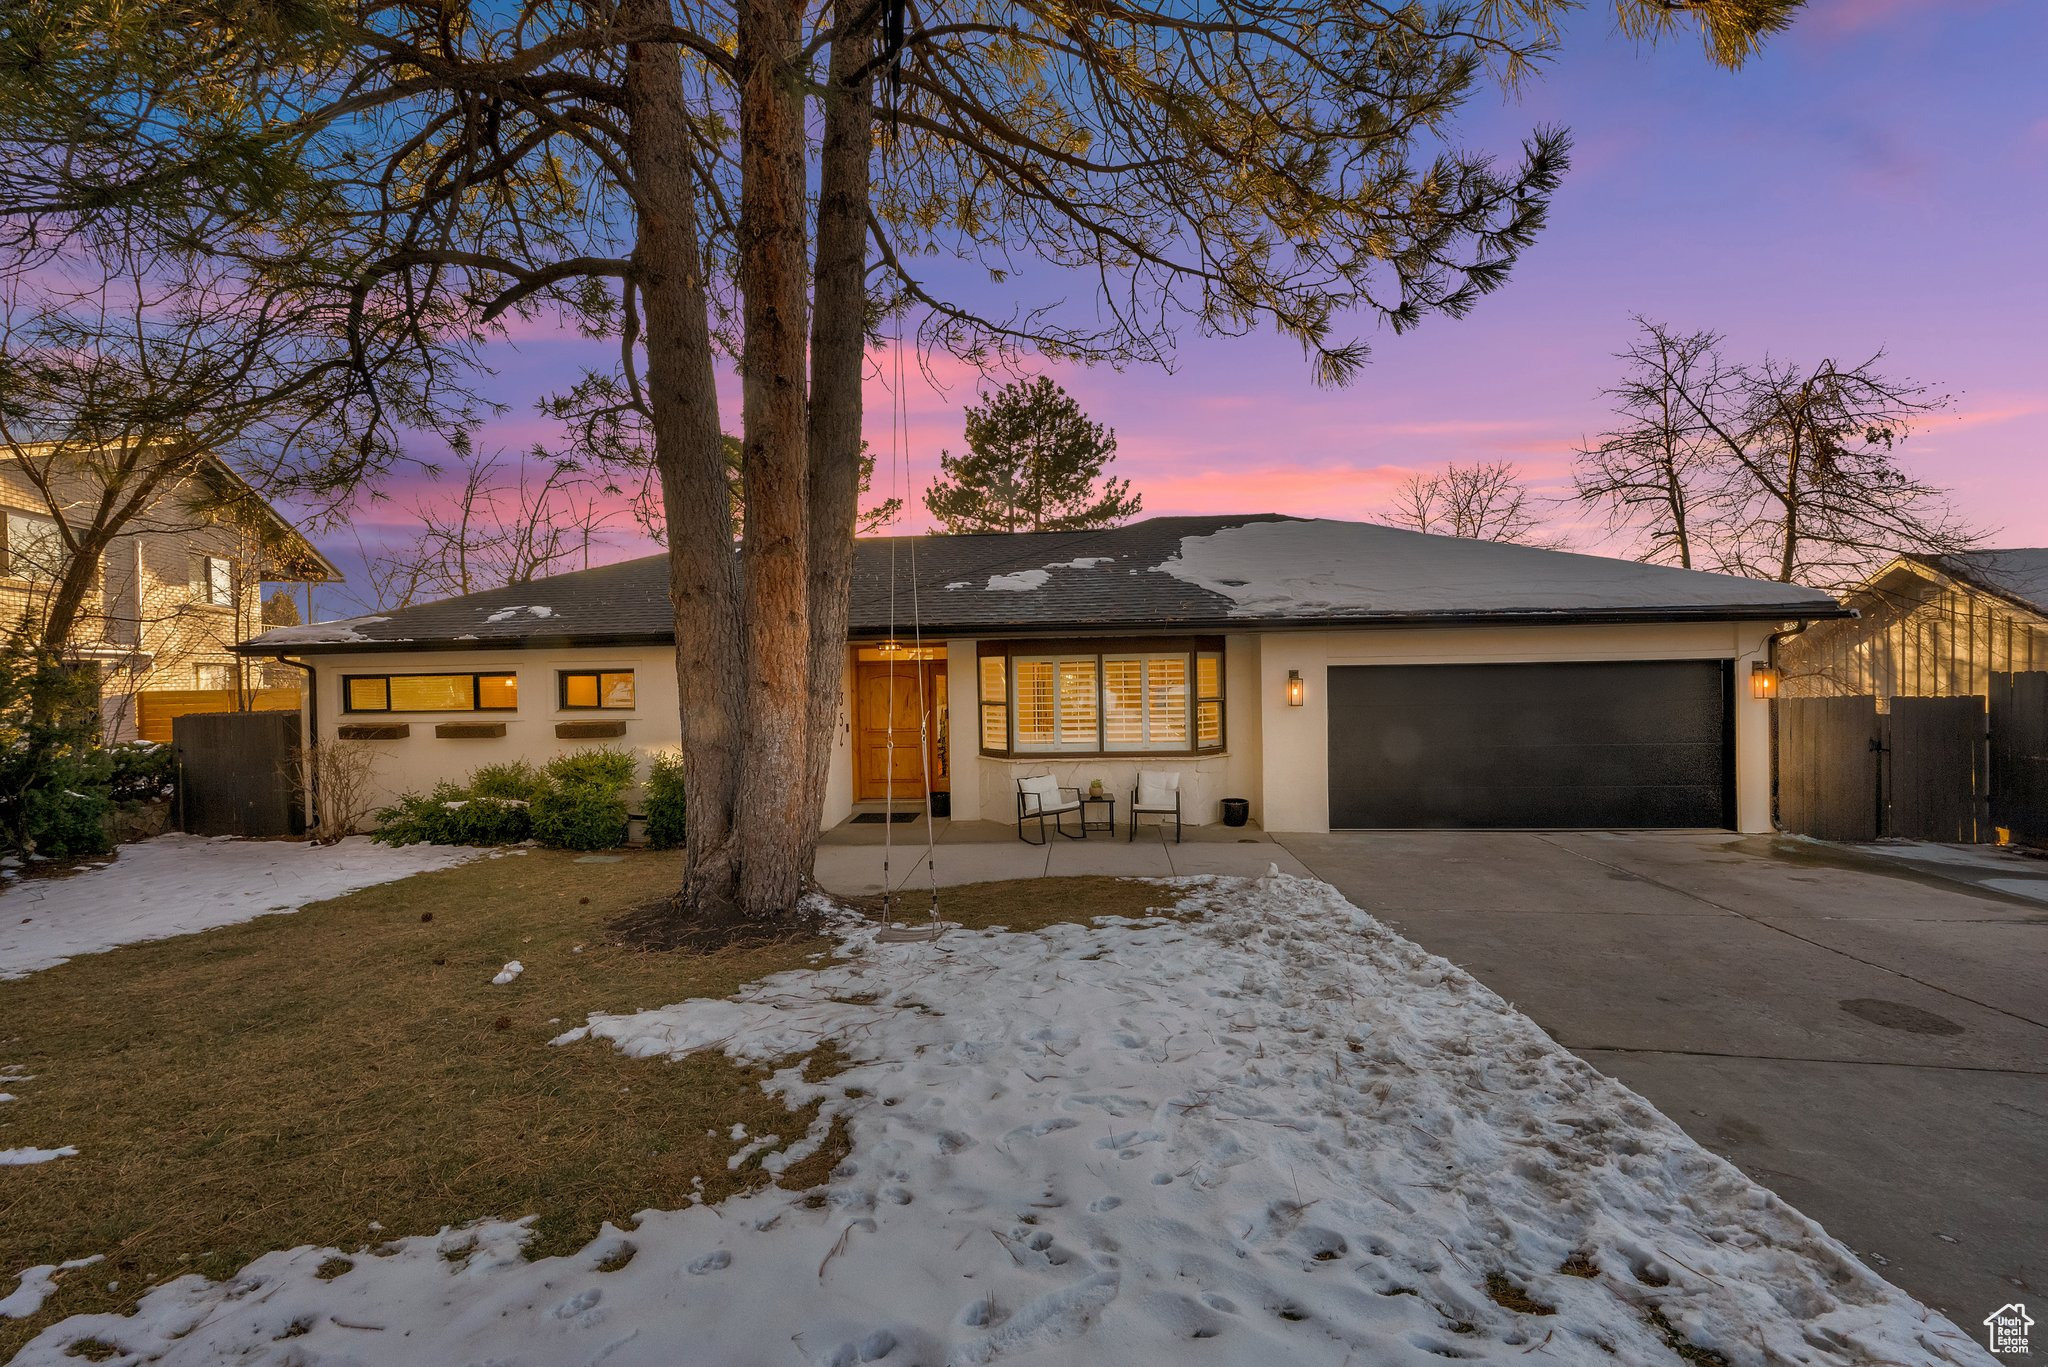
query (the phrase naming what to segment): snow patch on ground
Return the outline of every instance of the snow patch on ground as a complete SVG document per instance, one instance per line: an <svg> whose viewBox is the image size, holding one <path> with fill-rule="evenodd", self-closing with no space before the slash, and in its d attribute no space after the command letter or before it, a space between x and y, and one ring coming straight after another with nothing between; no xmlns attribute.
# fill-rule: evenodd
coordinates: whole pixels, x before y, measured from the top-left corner
<svg viewBox="0 0 2048 1367"><path fill-rule="evenodd" d="M74 1156L79 1152L75 1146L66 1145L56 1148L44 1148L26 1147L0 1150L0 1167L37 1165L65 1157Z"/></svg>
<svg viewBox="0 0 2048 1367"><path fill-rule="evenodd" d="M516 959L506 963L501 970L491 980L491 984L499 986L506 985L517 979L524 971L523 963Z"/></svg>
<svg viewBox="0 0 2048 1367"><path fill-rule="evenodd" d="M1114 557L1104 556L1082 556L1069 561L1049 563L1045 568L1050 569L1072 569L1083 570L1102 565L1113 563Z"/></svg>
<svg viewBox="0 0 2048 1367"><path fill-rule="evenodd" d="M1027 569L1006 574L999 574L989 577L985 587L987 591L1020 592L1034 591L1044 586L1050 578L1049 570L1041 569Z"/></svg>
<svg viewBox="0 0 2048 1367"><path fill-rule="evenodd" d="M18 978L75 956L234 924L430 870L450 867L475 857L477 850L425 844L393 848L357 835L330 846L174 834L122 846L114 863L60 880L27 880L0 891L0 980Z"/></svg>
<svg viewBox="0 0 2048 1367"><path fill-rule="evenodd" d="M1427 534L1374 524L1319 520L1248 523L1181 540L1178 554L1156 569L1232 600L1232 617L1358 616L1439 612L1555 612L1614 609L1800 604L1832 606L1830 596L1795 586L1597 556Z"/></svg>
<svg viewBox="0 0 2048 1367"><path fill-rule="evenodd" d="M19 1274L16 1289L5 1297L0 1297L0 1317L19 1319L26 1318L38 1312L53 1290L62 1273L82 1268L102 1261L104 1255L94 1255L57 1264L47 1264L30 1267Z"/></svg>
<svg viewBox="0 0 2048 1367"><path fill-rule="evenodd" d="M1645 1102L1570 1054L1456 967L1397 937L1317 881L1178 879L1185 918L1114 919L1023 934L955 931L933 944L878 945L872 927L847 933L836 961L754 982L733 997L591 1020L556 1043L668 1058L706 1049L783 1064L763 1086L794 1104L821 1102L819 1123L762 1164L793 1160L843 1120L853 1151L816 1193L763 1190L713 1206L640 1214L630 1234L609 1227L577 1255L522 1262L524 1222L499 1222L386 1244L331 1281L314 1275L330 1251L305 1248L265 1255L222 1284L191 1275L149 1292L135 1315L81 1315L49 1328L16 1358L25 1367L70 1367L66 1345L95 1336L153 1363L589 1364L666 1367L674 1363L1212 1364L1674 1364L1663 1328L1740 1365L1991 1362L1961 1331L1876 1277L1809 1220L1699 1146ZM785 1055L831 1038L853 1065L819 1080ZM1553 1312L1509 1309L1488 1295L1489 1278Z"/></svg>
<svg viewBox="0 0 2048 1367"><path fill-rule="evenodd" d="M390 620L389 616L369 615L318 623L275 628L262 634L261 641L268 645L314 644L339 644L364 642L372 639L363 635L356 628Z"/></svg>

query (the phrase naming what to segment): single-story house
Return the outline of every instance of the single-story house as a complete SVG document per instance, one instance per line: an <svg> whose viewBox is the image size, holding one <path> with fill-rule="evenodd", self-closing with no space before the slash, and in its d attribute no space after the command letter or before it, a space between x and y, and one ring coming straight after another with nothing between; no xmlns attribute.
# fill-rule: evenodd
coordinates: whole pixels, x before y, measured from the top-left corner
<svg viewBox="0 0 2048 1367"><path fill-rule="evenodd" d="M1872 695L1882 711L1893 697L1960 697L1989 692L1992 674L2048 671L2048 548L2009 548L1936 555L1909 554L1890 561L1843 597L1858 614L1854 619L1822 623L1782 644L1780 655L1785 697Z"/></svg>
<svg viewBox="0 0 2048 1367"><path fill-rule="evenodd" d="M1140 768L1178 772L1189 823L1217 820L1221 798L1245 798L1266 829L1672 827L1770 829L1769 659L1774 636L1847 613L1829 596L1795 586L1351 522L1241 515L1155 518L1099 531L863 539L856 555L845 691L824 819L834 826L862 804L948 791L954 819L1013 820L1017 778L1050 772L1079 787L1096 777L1126 796ZM242 649L302 661L314 677L311 725L320 737L366 736L384 752L375 780L387 796L511 757L541 759L568 746L608 743L649 750L678 742L672 623L664 559L655 556L392 612L269 632Z"/></svg>

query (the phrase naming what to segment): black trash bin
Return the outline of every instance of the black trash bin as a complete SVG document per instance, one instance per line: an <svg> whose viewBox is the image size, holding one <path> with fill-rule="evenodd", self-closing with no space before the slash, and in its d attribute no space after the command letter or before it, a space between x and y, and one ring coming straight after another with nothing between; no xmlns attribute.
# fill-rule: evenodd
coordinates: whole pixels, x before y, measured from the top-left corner
<svg viewBox="0 0 2048 1367"><path fill-rule="evenodd" d="M1222 819L1225 826L1236 828L1245 826L1249 818L1249 800L1240 798L1225 798L1221 800Z"/></svg>
<svg viewBox="0 0 2048 1367"><path fill-rule="evenodd" d="M944 819L950 817L950 791L934 791L929 794L930 814L934 819Z"/></svg>

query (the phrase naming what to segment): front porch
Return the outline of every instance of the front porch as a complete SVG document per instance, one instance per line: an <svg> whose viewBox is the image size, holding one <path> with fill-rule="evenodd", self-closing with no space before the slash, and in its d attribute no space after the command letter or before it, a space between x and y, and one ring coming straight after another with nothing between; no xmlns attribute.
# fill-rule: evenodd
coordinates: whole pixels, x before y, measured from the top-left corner
<svg viewBox="0 0 2048 1367"><path fill-rule="evenodd" d="M1276 864L1282 872L1307 877L1305 867L1256 824L1233 828L1216 823L1186 827L1183 843L1176 844L1151 824L1141 825L1136 841L1129 840L1121 812L1116 836L1095 832L1080 841L1053 837L1045 847L1020 842L1013 824L982 820L934 819L929 830L921 809L914 820L890 824L858 822L865 810L882 811L881 804L864 804L853 816L821 835L815 876L827 890L845 895L875 894L884 890L883 859L889 858L887 885L913 893L935 881L941 886L1023 878L1086 875L1158 878L1192 875L1260 876ZM929 844L933 867L928 874L923 861Z"/></svg>

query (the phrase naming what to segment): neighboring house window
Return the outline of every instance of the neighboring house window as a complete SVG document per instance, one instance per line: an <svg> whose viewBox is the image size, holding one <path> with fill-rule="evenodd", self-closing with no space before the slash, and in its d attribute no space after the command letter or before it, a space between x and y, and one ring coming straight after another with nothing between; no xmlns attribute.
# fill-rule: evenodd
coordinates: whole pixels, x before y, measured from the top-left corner
<svg viewBox="0 0 2048 1367"><path fill-rule="evenodd" d="M354 712L508 711L517 709L517 677L511 674L460 674L348 676L343 679L345 711Z"/></svg>
<svg viewBox="0 0 2048 1367"><path fill-rule="evenodd" d="M984 646L980 661L981 742L985 754L1197 753L1221 749L1224 742L1223 659L1219 641L1204 640L1182 649L1159 649L1160 642L1135 642L1124 648L1093 648L1051 653L1024 653L1032 647Z"/></svg>
<svg viewBox="0 0 2048 1367"><path fill-rule="evenodd" d="M39 581L54 581L60 576L64 561L64 544L57 522L50 517L9 509L5 516L5 571L11 577Z"/></svg>
<svg viewBox="0 0 2048 1367"><path fill-rule="evenodd" d="M235 568L233 560L225 557L206 555L199 557L199 573L196 586L198 601L215 606L234 607Z"/></svg>
<svg viewBox="0 0 2048 1367"><path fill-rule="evenodd" d="M559 673L559 707L564 710L613 709L633 709L636 705L634 671L563 671Z"/></svg>
<svg viewBox="0 0 2048 1367"><path fill-rule="evenodd" d="M215 663L194 665L196 687L201 690L226 690L234 688L232 665Z"/></svg>

